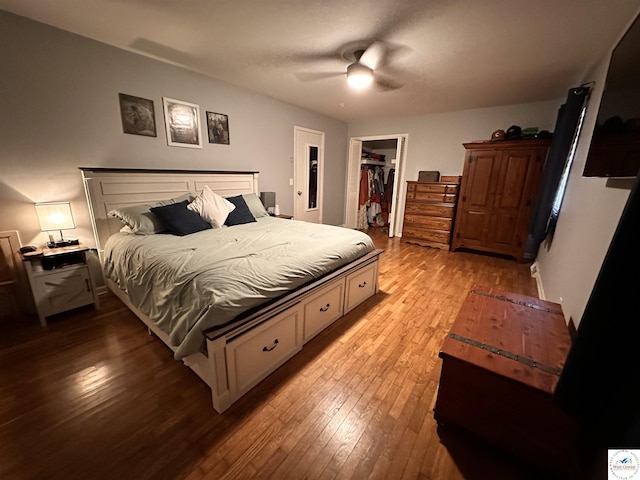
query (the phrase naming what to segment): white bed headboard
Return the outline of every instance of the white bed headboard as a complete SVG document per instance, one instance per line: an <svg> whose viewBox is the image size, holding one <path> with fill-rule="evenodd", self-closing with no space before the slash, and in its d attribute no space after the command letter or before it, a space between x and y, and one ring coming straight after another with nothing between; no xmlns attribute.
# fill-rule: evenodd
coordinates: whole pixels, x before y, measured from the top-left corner
<svg viewBox="0 0 640 480"><path fill-rule="evenodd" d="M96 246L101 258L106 240L114 233L118 232L123 225L118 219L107 216L108 212L119 207L159 201L175 197L185 193L198 195L206 184L215 192L225 197L249 193L259 194L258 183L258 172L192 171L172 170L122 169L79 167L81 171L95 238Z"/></svg>

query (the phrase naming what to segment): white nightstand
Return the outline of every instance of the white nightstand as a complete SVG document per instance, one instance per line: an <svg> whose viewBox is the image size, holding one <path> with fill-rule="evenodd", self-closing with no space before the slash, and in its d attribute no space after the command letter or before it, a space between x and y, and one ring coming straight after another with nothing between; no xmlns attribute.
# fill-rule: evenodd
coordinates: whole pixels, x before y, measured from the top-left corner
<svg viewBox="0 0 640 480"><path fill-rule="evenodd" d="M93 304L98 308L98 299L96 293L95 284L87 260L88 247L81 245L63 247L52 249L47 248L24 254L23 258L34 298L39 319L42 326L47 326L46 317L86 305Z"/></svg>

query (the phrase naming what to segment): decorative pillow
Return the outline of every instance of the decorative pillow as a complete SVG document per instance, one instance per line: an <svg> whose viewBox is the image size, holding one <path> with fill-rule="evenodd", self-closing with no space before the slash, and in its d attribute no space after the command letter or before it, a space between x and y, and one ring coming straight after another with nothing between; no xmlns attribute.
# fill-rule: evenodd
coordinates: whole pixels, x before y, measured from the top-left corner
<svg viewBox="0 0 640 480"><path fill-rule="evenodd" d="M202 191L188 206L188 209L199 214L205 220L215 228L220 228L225 222L229 213L236 209L235 205L213 191L205 184Z"/></svg>
<svg viewBox="0 0 640 480"><path fill-rule="evenodd" d="M178 197L165 200L151 204L143 204L117 208L109 212L107 216L118 218L136 234L153 234L163 232L167 230L164 224L151 212L151 208L158 206L173 204L186 200L191 200L192 196L188 193Z"/></svg>
<svg viewBox="0 0 640 480"><path fill-rule="evenodd" d="M243 195L238 195L238 196L226 198L226 199L235 205L235 209L229 213L224 225L231 226L254 222L256 221L245 200Z"/></svg>
<svg viewBox="0 0 640 480"><path fill-rule="evenodd" d="M151 212L157 216L170 232L178 236L182 236L212 228L212 226L197 213L192 211L187 208L189 204L189 199L182 202L161 206L151 208Z"/></svg>
<svg viewBox="0 0 640 480"><path fill-rule="evenodd" d="M262 203L259 197L254 193L247 194L242 194L246 204L254 217L257 218L269 216L268 212Z"/></svg>

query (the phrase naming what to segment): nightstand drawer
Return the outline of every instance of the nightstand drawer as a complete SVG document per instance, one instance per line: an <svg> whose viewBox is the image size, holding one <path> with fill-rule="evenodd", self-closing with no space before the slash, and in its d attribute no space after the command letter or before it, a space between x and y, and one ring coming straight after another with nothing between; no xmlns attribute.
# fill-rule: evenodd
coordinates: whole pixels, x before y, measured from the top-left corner
<svg viewBox="0 0 640 480"><path fill-rule="evenodd" d="M81 244L74 246L45 249L39 249L33 252L25 253L23 258L41 326L47 326L46 317L82 306L93 304L98 307L98 298L95 291L95 285L89 265L87 255L90 250L85 246Z"/></svg>
<svg viewBox="0 0 640 480"><path fill-rule="evenodd" d="M87 265L77 265L58 270L42 273L35 278L33 283L35 300L39 311L45 316L51 315L82 306L94 303L94 295Z"/></svg>

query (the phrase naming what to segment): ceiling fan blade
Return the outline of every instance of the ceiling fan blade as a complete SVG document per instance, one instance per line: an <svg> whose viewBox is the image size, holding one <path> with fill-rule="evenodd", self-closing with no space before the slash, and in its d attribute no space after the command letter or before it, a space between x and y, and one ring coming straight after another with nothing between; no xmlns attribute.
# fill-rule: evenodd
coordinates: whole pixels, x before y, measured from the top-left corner
<svg viewBox="0 0 640 480"><path fill-rule="evenodd" d="M379 41L376 41L369 46L362 55L359 59L360 63L375 71L375 70L381 62L384 56L385 52L385 47L383 43Z"/></svg>
<svg viewBox="0 0 640 480"><path fill-rule="evenodd" d="M304 82L310 82L323 80L340 76L346 76L346 72L300 72L294 74L299 81Z"/></svg>
<svg viewBox="0 0 640 480"><path fill-rule="evenodd" d="M377 88L383 91L391 91L400 89L404 87L404 85L391 79L387 77L383 77L376 74L374 77L374 83Z"/></svg>

